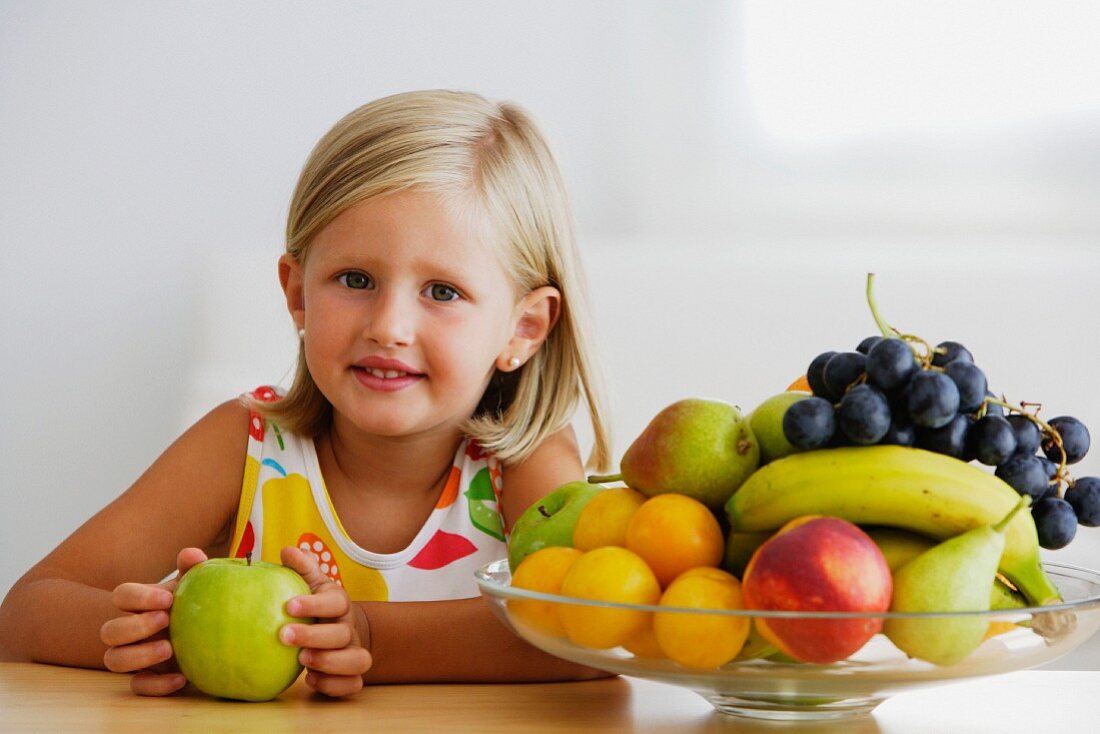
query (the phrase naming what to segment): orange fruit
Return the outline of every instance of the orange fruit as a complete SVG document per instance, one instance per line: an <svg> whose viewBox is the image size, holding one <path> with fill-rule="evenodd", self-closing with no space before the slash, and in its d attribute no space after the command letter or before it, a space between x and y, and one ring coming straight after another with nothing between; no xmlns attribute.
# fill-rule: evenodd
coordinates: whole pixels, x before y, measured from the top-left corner
<svg viewBox="0 0 1100 734"><path fill-rule="evenodd" d="M635 512L628 525L626 535L626 548L638 554L650 567L664 588L684 571L701 566L718 566L724 555L724 539L718 521L706 506L693 498L677 494L661 494L648 499Z"/></svg>
<svg viewBox="0 0 1100 734"><path fill-rule="evenodd" d="M559 594L564 577L577 559L582 555L581 551L567 547L554 546L541 549L525 557L513 574L511 586L517 588L550 594ZM514 621L519 621L544 634L564 637L564 630L557 615L557 603L530 599L508 599L507 606Z"/></svg>
<svg viewBox="0 0 1100 734"><path fill-rule="evenodd" d="M619 604L655 605L660 597L660 586L652 571L638 555L624 548L613 546L606 546L583 553L572 565L561 584L561 595ZM622 645L649 625L652 613L642 610L561 603L556 612L569 639L579 645L600 649L610 648Z"/></svg>
<svg viewBox="0 0 1100 734"><path fill-rule="evenodd" d="M652 624L647 624L644 629L627 640L622 646L637 657L642 658L658 659L666 657L658 643L656 637Z"/></svg>
<svg viewBox="0 0 1100 734"><path fill-rule="evenodd" d="M635 511L645 502L646 497L639 492L628 487L614 487L599 493L586 504L579 516L573 532L573 547L585 551L604 546L625 546L626 528Z"/></svg>
<svg viewBox="0 0 1100 734"><path fill-rule="evenodd" d="M653 628L659 646L668 657L686 667L704 669L716 668L735 658L744 645L750 630L750 617L717 614L696 614L684 612L659 612L654 615ZM703 568L689 571L676 579L664 592L659 602L660 606L693 609L734 610L744 609L740 583L734 576L718 569Z"/></svg>
<svg viewBox="0 0 1100 734"><path fill-rule="evenodd" d="M812 392L812 389L809 383L806 375L802 375L789 385L785 390L788 391Z"/></svg>
<svg viewBox="0 0 1100 734"><path fill-rule="evenodd" d="M725 582L731 579L738 581L732 574L722 569L709 566L700 566L688 570L679 575L674 582L684 578L700 577Z"/></svg>

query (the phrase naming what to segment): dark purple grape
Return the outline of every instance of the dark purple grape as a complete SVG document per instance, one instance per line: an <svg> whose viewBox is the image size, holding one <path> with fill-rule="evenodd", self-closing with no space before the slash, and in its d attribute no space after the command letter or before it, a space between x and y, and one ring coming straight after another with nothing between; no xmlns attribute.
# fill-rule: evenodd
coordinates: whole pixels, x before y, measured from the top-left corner
<svg viewBox="0 0 1100 734"><path fill-rule="evenodd" d="M1016 436L1011 424L1002 416L988 414L976 422L972 430L977 461L990 466L996 466L1003 463L1015 453L1017 447Z"/></svg>
<svg viewBox="0 0 1100 734"><path fill-rule="evenodd" d="M959 412L964 413L971 413L977 411L983 402L987 389L987 380L983 371L971 362L956 360L947 364L944 371L947 376L954 381L958 389L960 397Z"/></svg>
<svg viewBox="0 0 1100 734"><path fill-rule="evenodd" d="M1043 497L1032 507L1032 514L1035 524L1040 546L1049 550L1056 550L1064 547L1072 541L1076 533L1078 521L1073 507L1065 500L1055 497Z"/></svg>
<svg viewBox="0 0 1100 734"><path fill-rule="evenodd" d="M837 424L846 437L855 445L872 445L877 443L886 435L891 423L891 414L886 398L878 389L866 384L861 384L849 389L840 402L837 412Z"/></svg>
<svg viewBox="0 0 1100 734"><path fill-rule="evenodd" d="M1060 434L1066 457L1066 464L1072 464L1078 462L1087 454L1090 444L1090 435L1086 426L1075 418L1068 416L1060 416L1051 420L1047 423ZM1052 438L1046 438L1042 443L1042 450L1050 460L1061 463L1061 453Z"/></svg>
<svg viewBox="0 0 1100 734"><path fill-rule="evenodd" d="M968 461L968 435L973 418L962 414L957 414L946 424L938 428L918 428L916 446L921 448Z"/></svg>
<svg viewBox="0 0 1100 734"><path fill-rule="evenodd" d="M913 375L905 389L906 408L914 424L919 427L930 428L938 428L949 423L958 411L959 401L959 392L954 382L942 372L922 371Z"/></svg>
<svg viewBox="0 0 1100 734"><path fill-rule="evenodd" d="M911 348L902 339L890 338L879 341L867 355L866 368L868 382L884 391L889 392L904 386L919 368L919 364Z"/></svg>
<svg viewBox="0 0 1100 734"><path fill-rule="evenodd" d="M914 446L916 443L916 428L904 412L893 412L890 428L880 441L881 444L897 445L904 446Z"/></svg>
<svg viewBox="0 0 1100 734"><path fill-rule="evenodd" d="M990 403L986 403L986 410L985 415L993 415L1004 416L1004 410L1002 406ZM986 394L986 398L992 398L997 399L996 395L987 389Z"/></svg>
<svg viewBox="0 0 1100 734"><path fill-rule="evenodd" d="M932 365L942 367L954 361L961 360L973 363L974 361L973 356L965 346L953 341L944 341L937 345L934 351Z"/></svg>
<svg viewBox="0 0 1100 734"><path fill-rule="evenodd" d="M826 362L823 374L826 387L839 400L851 384L857 381L865 371L866 355L856 352L842 352L836 354Z"/></svg>
<svg viewBox="0 0 1100 734"><path fill-rule="evenodd" d="M1048 487L1048 479L1042 465L1034 455L1029 455L1018 452L1005 462L998 466L994 473L1000 478L1011 486L1020 494L1030 496L1034 502L1045 494Z"/></svg>
<svg viewBox="0 0 1100 734"><path fill-rule="evenodd" d="M809 397L794 403L784 413L782 425L785 436L795 447L804 450L810 450L826 446L832 438L835 431L835 412L831 402L819 397Z"/></svg>
<svg viewBox="0 0 1100 734"><path fill-rule="evenodd" d="M872 347L884 338L880 335L872 335L863 339L856 348L856 351L867 355Z"/></svg>
<svg viewBox="0 0 1100 734"><path fill-rule="evenodd" d="M1100 478L1090 476L1079 478L1065 491L1065 499L1072 507L1080 524L1091 527L1100 526Z"/></svg>
<svg viewBox="0 0 1100 734"><path fill-rule="evenodd" d="M1031 455L1039 451L1041 440L1041 434L1035 423L1022 414L1012 414L1006 417L1016 433L1017 443L1017 453Z"/></svg>
<svg viewBox="0 0 1100 734"><path fill-rule="evenodd" d="M840 396L835 396L830 393L824 381L823 373L826 362L837 353L834 351L827 351L820 354L812 360L806 371L807 382L810 386L812 392L815 396L822 397L831 401L837 400Z"/></svg>
<svg viewBox="0 0 1100 734"><path fill-rule="evenodd" d="M1055 480L1059 468L1058 464L1048 459L1044 456L1035 456L1043 467L1045 473L1048 480L1048 487L1046 493L1046 497L1052 494L1057 495L1059 486L1059 482Z"/></svg>

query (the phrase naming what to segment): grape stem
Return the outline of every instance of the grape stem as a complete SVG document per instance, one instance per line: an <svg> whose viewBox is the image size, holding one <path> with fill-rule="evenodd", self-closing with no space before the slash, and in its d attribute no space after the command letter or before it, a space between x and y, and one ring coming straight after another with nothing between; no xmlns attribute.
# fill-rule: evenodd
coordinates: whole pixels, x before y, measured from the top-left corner
<svg viewBox="0 0 1100 734"><path fill-rule="evenodd" d="M900 332L885 321L879 312L873 294L873 289L874 273L868 273L866 281L866 296L874 320L884 338L895 336L901 336Z"/></svg>
<svg viewBox="0 0 1100 734"><path fill-rule="evenodd" d="M873 294L873 287L874 273L868 273L866 284L866 297L874 320L884 338L898 338L904 341L913 352L915 358L921 365L923 369L932 369L932 360L936 349L918 336L903 333L891 325L883 318L878 310ZM923 352L919 349L914 345L919 345L923 348Z"/></svg>
<svg viewBox="0 0 1100 734"><path fill-rule="evenodd" d="M1068 482L1068 478L1065 472L1067 463L1067 458L1062 439L1059 432L1036 415L1027 411L1027 407L1041 408L1041 404L1021 402L1019 408L1001 399L986 397L980 410L984 411L987 404L994 404L1024 416L1039 427L1040 431L1051 439L1058 448L1061 458L1058 469L1054 477L1059 483Z"/></svg>

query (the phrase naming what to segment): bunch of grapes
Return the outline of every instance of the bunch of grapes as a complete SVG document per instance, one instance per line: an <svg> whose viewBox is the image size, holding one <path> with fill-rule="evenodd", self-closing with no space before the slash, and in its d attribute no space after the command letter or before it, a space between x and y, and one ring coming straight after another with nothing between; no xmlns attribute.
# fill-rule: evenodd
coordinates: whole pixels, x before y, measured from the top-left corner
<svg viewBox="0 0 1100 734"><path fill-rule="evenodd" d="M995 474L1022 495L1028 495L1041 546L1050 550L1066 546L1076 534L1077 525L1100 526L1100 477L1069 478L1066 467L1083 459L1090 446L1088 427L1072 416L1061 416L1045 422L1026 409L1035 405L1012 406L989 390L985 373L975 363L971 352L959 342L945 341L933 347L916 337L898 332L878 317L868 276L868 302L884 336L868 336L853 351L825 352L812 359L806 374L813 396L790 405L783 418L783 430L791 444L802 450L851 445L893 444L920 448L995 467Z"/></svg>

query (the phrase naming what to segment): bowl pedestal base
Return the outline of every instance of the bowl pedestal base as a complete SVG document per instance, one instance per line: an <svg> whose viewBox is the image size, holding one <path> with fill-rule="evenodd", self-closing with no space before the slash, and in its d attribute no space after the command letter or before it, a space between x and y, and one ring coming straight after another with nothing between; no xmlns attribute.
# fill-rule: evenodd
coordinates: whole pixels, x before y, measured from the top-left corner
<svg viewBox="0 0 1100 734"><path fill-rule="evenodd" d="M881 698L828 698L799 695L768 695L748 696L708 691L699 693L721 714L759 719L790 721L830 720L867 715L885 699Z"/></svg>

